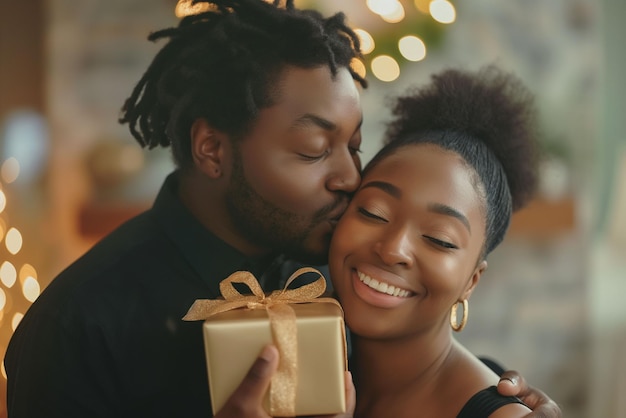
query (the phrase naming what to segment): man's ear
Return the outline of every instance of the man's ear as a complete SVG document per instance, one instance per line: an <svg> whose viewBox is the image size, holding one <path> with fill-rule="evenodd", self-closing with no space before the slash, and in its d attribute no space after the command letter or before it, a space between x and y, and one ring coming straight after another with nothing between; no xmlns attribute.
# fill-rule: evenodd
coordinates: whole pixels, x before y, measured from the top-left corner
<svg viewBox="0 0 626 418"><path fill-rule="evenodd" d="M230 148L230 139L227 135L211 126L205 119L196 119L191 126L191 153L194 164L197 168L210 178L217 179L221 177L224 173L226 166Z"/></svg>
<svg viewBox="0 0 626 418"><path fill-rule="evenodd" d="M468 285L463 294L461 300L465 299L469 299L476 286L480 280L483 273L487 268L487 261L483 259L476 267L473 273L468 282Z"/></svg>

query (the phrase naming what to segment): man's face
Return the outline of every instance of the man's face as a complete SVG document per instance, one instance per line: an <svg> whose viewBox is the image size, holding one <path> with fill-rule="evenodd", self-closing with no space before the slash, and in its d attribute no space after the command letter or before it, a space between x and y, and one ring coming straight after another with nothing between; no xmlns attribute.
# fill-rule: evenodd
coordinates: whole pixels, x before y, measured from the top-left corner
<svg viewBox="0 0 626 418"><path fill-rule="evenodd" d="M245 238L256 245L280 251L307 263L322 264L326 262L330 238L338 219L347 207L349 196L358 186L360 179L360 161L357 154L361 141L360 129L362 118L358 91L348 70L342 67L334 79L327 67L308 69L287 67L278 83L278 98L273 106L261 110L250 132L236 144L230 187L227 193L227 204L234 225Z"/></svg>

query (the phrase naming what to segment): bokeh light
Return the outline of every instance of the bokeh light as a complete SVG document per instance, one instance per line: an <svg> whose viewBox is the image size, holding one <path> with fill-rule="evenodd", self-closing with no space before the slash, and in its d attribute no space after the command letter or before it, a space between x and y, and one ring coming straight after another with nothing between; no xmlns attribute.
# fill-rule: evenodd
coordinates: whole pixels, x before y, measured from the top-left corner
<svg viewBox="0 0 626 418"><path fill-rule="evenodd" d="M456 18L456 11L453 5L449 1L445 0L433 0L430 2L429 9L430 13L435 20L441 23L448 24L453 23Z"/></svg>
<svg viewBox="0 0 626 418"><path fill-rule="evenodd" d="M0 213L3 212L6 206L6 197L5 193L1 190L0 191Z"/></svg>
<svg viewBox="0 0 626 418"><path fill-rule="evenodd" d="M13 316L11 323L12 329L14 332L15 330L21 321L24 315L24 314L20 312L16 312Z"/></svg>
<svg viewBox="0 0 626 418"><path fill-rule="evenodd" d="M22 289L24 296L29 302L34 302L39 296L41 291L40 286L38 282L34 277L28 276L25 280L23 284Z"/></svg>
<svg viewBox="0 0 626 418"><path fill-rule="evenodd" d="M381 16L382 19L389 23L397 23L401 21L405 18L405 12L404 8L401 3L397 2L396 4L396 8L390 13L382 15Z"/></svg>
<svg viewBox="0 0 626 418"><path fill-rule="evenodd" d="M377 14L382 16L391 14L397 9L398 5L398 0L367 0L366 3L367 7L373 12Z"/></svg>
<svg viewBox="0 0 626 418"><path fill-rule="evenodd" d="M15 181L19 175L20 165L17 159L13 157L6 159L0 168L0 175L5 183L11 183Z"/></svg>
<svg viewBox="0 0 626 418"><path fill-rule="evenodd" d="M17 279L17 272L15 267L12 263L8 261L4 261L0 267L0 280L7 288L11 288L15 283Z"/></svg>
<svg viewBox="0 0 626 418"><path fill-rule="evenodd" d="M409 35L400 39L398 45L400 51L403 57L410 61L419 61L423 60L426 56L426 47L423 41L419 37L411 35Z"/></svg>
<svg viewBox="0 0 626 418"><path fill-rule="evenodd" d="M363 29L357 28L353 30L358 36L360 41L361 51L364 54L368 54L373 51L375 47L375 43L374 39L370 33Z"/></svg>
<svg viewBox="0 0 626 418"><path fill-rule="evenodd" d="M356 58L353 58L351 62L351 67L353 71L362 77L365 78L367 74L367 72L365 64L360 60Z"/></svg>
<svg viewBox="0 0 626 418"><path fill-rule="evenodd" d="M400 68L398 63L393 57L386 55L380 55L373 59L371 65L372 72L378 79L382 81L389 82L396 80L400 74Z"/></svg>
<svg viewBox="0 0 626 418"><path fill-rule="evenodd" d="M5 244L7 249L11 254L15 255L22 249L23 239L20 231L13 227L8 230L5 239Z"/></svg>

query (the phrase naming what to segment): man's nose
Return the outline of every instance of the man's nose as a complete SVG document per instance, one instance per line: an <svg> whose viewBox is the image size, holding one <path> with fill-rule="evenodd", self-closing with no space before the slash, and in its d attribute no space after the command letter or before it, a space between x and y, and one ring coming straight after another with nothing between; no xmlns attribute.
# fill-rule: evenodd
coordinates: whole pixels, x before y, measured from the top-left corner
<svg viewBox="0 0 626 418"><path fill-rule="evenodd" d="M332 171L327 181L327 189L333 191L341 191L349 193L355 192L361 182L360 163L359 156L353 156L347 149L340 152L339 155L335 155L333 163Z"/></svg>

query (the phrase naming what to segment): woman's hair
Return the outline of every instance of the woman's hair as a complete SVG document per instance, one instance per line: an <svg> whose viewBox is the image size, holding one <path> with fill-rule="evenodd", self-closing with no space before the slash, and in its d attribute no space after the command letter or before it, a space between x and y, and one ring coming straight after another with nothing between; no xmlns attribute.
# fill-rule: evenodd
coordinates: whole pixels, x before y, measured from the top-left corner
<svg viewBox="0 0 626 418"><path fill-rule="evenodd" d="M365 168L365 173L387 155L397 152L403 146L423 143L436 145L459 154L474 171L477 177L473 181L485 204L486 228L486 239L483 251L483 257L489 253L502 241L510 223L512 212L524 206L533 195L536 184L537 143L533 97L518 78L493 66L488 66L474 73L451 69L432 76L432 83L396 99L393 109L394 120L388 125L384 146Z"/></svg>
<svg viewBox="0 0 626 418"><path fill-rule="evenodd" d="M133 137L144 147L170 146L177 166L184 167L191 163L190 128L195 119L203 118L216 128L236 137L246 132L260 109L270 106L276 95L274 86L285 66L308 68L327 66L334 76L339 68L348 68L355 80L365 87L366 81L349 67L352 59L360 56L359 39L346 24L342 12L326 19L315 10L298 10L293 5L293 0L287 0L282 8L279 0L269 3L263 0L213 0L194 3L208 3L208 11L183 18L177 27L165 29L152 33L148 39L154 41L169 37L168 42L158 53L124 104L119 121L128 124Z"/></svg>

